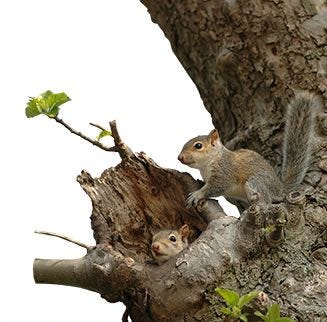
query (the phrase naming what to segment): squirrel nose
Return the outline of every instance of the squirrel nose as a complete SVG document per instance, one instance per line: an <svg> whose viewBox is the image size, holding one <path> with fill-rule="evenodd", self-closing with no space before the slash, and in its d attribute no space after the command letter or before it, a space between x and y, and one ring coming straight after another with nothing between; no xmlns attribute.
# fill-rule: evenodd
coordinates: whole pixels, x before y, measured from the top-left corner
<svg viewBox="0 0 327 322"><path fill-rule="evenodd" d="M178 159L180 162L184 163L184 158L182 154L179 154Z"/></svg>
<svg viewBox="0 0 327 322"><path fill-rule="evenodd" d="M152 246L152 250L155 252L159 252L160 248L159 244L153 244Z"/></svg>

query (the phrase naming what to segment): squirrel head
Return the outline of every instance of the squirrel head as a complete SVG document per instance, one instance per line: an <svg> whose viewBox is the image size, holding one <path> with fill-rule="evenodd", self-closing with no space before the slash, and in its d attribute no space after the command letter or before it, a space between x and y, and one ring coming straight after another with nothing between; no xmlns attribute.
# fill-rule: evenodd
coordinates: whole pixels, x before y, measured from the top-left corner
<svg viewBox="0 0 327 322"><path fill-rule="evenodd" d="M177 255L180 252L188 245L188 237L190 233L189 225L185 224L178 230L163 230L154 235L152 240L151 251L154 258L160 264L164 263L173 256Z"/></svg>
<svg viewBox="0 0 327 322"><path fill-rule="evenodd" d="M183 147L181 152L178 157L178 160L184 164L192 168L201 169L205 168L212 159L213 156L217 156L217 152L219 152L223 146L220 139L218 132L215 128L207 135L198 136L188 141Z"/></svg>

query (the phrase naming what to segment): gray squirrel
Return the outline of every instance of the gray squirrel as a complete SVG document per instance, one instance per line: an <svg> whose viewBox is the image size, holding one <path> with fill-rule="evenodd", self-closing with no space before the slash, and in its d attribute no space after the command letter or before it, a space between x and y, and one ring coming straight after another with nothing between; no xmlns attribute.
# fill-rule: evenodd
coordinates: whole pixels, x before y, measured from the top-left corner
<svg viewBox="0 0 327 322"><path fill-rule="evenodd" d="M153 236L151 247L151 251L154 259L156 260L157 264L161 265L162 264L172 257L176 255L188 246L188 239L190 232L189 225L185 224L178 230L162 230L157 233Z"/></svg>
<svg viewBox="0 0 327 322"><path fill-rule="evenodd" d="M212 130L208 135L197 136L186 143L178 157L179 161L188 166L199 170L205 183L202 188L189 194L186 200L187 207L197 206L200 200L221 196L236 199L249 204L255 195L262 201L268 203L281 202L284 198L286 193L296 188L302 182L311 162L312 157L316 107L317 103L314 96L308 93L302 93L296 95L288 106L285 121L285 130L283 148L283 158L280 179L271 165L259 154L253 150L242 149L234 151L229 150L222 144L217 129Z"/></svg>

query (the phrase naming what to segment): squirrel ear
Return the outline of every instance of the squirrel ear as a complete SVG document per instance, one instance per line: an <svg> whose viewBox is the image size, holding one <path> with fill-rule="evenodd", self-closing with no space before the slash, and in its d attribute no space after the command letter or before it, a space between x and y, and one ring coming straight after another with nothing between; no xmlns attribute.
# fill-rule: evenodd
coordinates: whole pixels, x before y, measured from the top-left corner
<svg viewBox="0 0 327 322"><path fill-rule="evenodd" d="M190 234L190 230L188 225L186 224L184 225L179 229L179 233L181 237L181 238L183 241L188 238L189 234Z"/></svg>
<svg viewBox="0 0 327 322"><path fill-rule="evenodd" d="M211 131L208 136L209 136L210 143L211 145L215 145L218 140L220 140L219 134L217 130L215 129Z"/></svg>

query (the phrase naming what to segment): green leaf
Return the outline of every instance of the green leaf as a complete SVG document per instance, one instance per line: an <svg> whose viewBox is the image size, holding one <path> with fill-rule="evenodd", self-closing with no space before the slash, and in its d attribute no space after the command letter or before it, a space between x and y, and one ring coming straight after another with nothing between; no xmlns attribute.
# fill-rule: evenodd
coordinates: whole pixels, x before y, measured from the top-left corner
<svg viewBox="0 0 327 322"><path fill-rule="evenodd" d="M268 318L260 312L258 311L257 310L254 314L262 319L263 321L268 322Z"/></svg>
<svg viewBox="0 0 327 322"><path fill-rule="evenodd" d="M242 296L241 297L238 302L237 306L241 309L241 308L249 303L255 298L258 296L259 292L255 291L253 291L249 293Z"/></svg>
<svg viewBox="0 0 327 322"><path fill-rule="evenodd" d="M63 94L63 92L55 94L48 91L48 92L44 93L46 94L49 92L50 92L50 94L45 96L44 98L50 110L53 106L57 106L58 107L63 104L71 100L70 99L64 92Z"/></svg>
<svg viewBox="0 0 327 322"><path fill-rule="evenodd" d="M59 112L59 106L69 101L71 99L64 93L54 93L49 90L36 97L31 97L29 101L25 110L25 113L28 118L34 117L40 114L44 114L52 118L57 116Z"/></svg>
<svg viewBox="0 0 327 322"><path fill-rule="evenodd" d="M47 112L46 114L50 117L55 117L58 115L59 111L59 106L71 100L70 99L64 92L55 94L50 92L51 91L47 91L45 94L44 98L46 103L47 108Z"/></svg>
<svg viewBox="0 0 327 322"><path fill-rule="evenodd" d="M232 316L236 318L238 318L241 314L242 313L240 309L236 306L233 306L232 309Z"/></svg>
<svg viewBox="0 0 327 322"><path fill-rule="evenodd" d="M108 136L112 136L112 133L111 132L106 130L102 130L99 134L96 139L99 141L104 137Z"/></svg>
<svg viewBox="0 0 327 322"><path fill-rule="evenodd" d="M241 314L239 317L240 320L246 322L248 321L248 319L246 315L245 314Z"/></svg>
<svg viewBox="0 0 327 322"><path fill-rule="evenodd" d="M227 307L224 307L220 308L220 311L226 315L230 315L228 316L232 315L232 311L228 308Z"/></svg>
<svg viewBox="0 0 327 322"><path fill-rule="evenodd" d="M45 101L49 96L53 95L53 92L49 90L46 91L41 94L40 93L40 97L42 97Z"/></svg>
<svg viewBox="0 0 327 322"><path fill-rule="evenodd" d="M216 288L215 290L225 301L229 306L236 306L239 300L239 294L233 291L228 289Z"/></svg>
<svg viewBox="0 0 327 322"><path fill-rule="evenodd" d="M41 114L37 106L37 100L38 99L30 97L29 102L27 104L27 108L26 106L25 113L27 118L31 118L36 116L40 114Z"/></svg>
<svg viewBox="0 0 327 322"><path fill-rule="evenodd" d="M58 106L54 106L45 114L48 116L52 118L56 117L59 113L59 108Z"/></svg>
<svg viewBox="0 0 327 322"><path fill-rule="evenodd" d="M280 318L280 309L279 304L275 303L271 305L268 309L267 316L268 316L270 321L274 321Z"/></svg>

